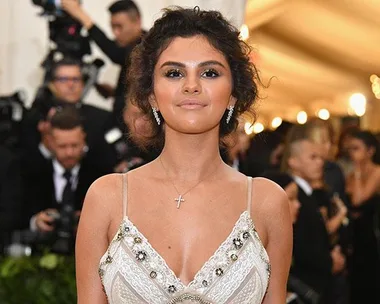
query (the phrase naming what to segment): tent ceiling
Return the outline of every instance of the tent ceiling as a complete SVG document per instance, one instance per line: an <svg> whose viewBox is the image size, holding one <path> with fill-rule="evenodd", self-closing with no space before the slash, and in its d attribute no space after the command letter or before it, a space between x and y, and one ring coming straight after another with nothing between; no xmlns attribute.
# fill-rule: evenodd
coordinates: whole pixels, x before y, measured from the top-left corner
<svg viewBox="0 0 380 304"><path fill-rule="evenodd" d="M250 27L250 37L248 41L255 49L254 58L265 84L272 78L271 85L261 93L268 98L260 102L260 107L263 117L281 116L287 119L294 120L299 110L304 110L312 114L320 108L327 108L335 115L347 115L348 99L352 93L359 92L365 94L369 102L380 102L373 97L369 78L371 74L380 74L380 17L380 2L373 0L336 0L332 1L320 0L311 1L307 0L247 0L246 24Z"/></svg>

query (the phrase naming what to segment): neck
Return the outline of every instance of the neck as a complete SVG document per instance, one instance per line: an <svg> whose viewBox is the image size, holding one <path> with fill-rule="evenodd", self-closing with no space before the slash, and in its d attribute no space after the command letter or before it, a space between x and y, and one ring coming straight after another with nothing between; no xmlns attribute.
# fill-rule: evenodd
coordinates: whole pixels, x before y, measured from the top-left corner
<svg viewBox="0 0 380 304"><path fill-rule="evenodd" d="M373 162L371 160L368 160L361 162L359 166L361 172L362 171L364 173L368 172L369 171L370 171L373 166Z"/></svg>
<svg viewBox="0 0 380 304"><path fill-rule="evenodd" d="M309 184L311 185L313 182L314 181L310 180L306 177L300 172L294 171L293 172L292 170L291 175L296 176L303 179L304 180Z"/></svg>
<svg viewBox="0 0 380 304"><path fill-rule="evenodd" d="M185 135L177 132L167 127L165 135L165 145L161 154L160 157L165 169L167 175L174 180L186 182L196 182L217 171L222 162L219 150L219 140L218 129L212 130L206 134L191 134Z"/></svg>

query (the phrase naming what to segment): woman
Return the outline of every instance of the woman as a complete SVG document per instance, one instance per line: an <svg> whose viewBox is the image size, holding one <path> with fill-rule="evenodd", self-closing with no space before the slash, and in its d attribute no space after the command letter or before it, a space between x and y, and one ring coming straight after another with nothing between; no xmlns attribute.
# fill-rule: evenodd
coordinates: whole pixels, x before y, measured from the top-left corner
<svg viewBox="0 0 380 304"><path fill-rule="evenodd" d="M380 273L380 264L378 242L376 235L379 227L375 225L378 221L380 198L380 167L378 164L378 143L375 136L369 132L365 131L358 131L351 134L351 140L349 144L349 153L354 166L354 170L347 180L347 191L350 196L352 208L351 212L353 220L353 242L352 275L351 285L352 293L352 303L379 303Z"/></svg>
<svg viewBox="0 0 380 304"><path fill-rule="evenodd" d="M286 194L278 187L266 179L251 180L223 162L219 153L219 144L222 138L234 130L239 115L251 107L256 97L255 71L249 62L246 46L239 38L239 33L219 13L179 8L167 11L154 25L141 44L134 50L130 70L130 96L147 116L152 125L152 134L145 144L161 146L163 151L157 159L124 175L108 175L96 181L89 190L85 201L79 226L76 257L77 261L78 303L106 303L106 294L110 303L285 303L286 283L291 257L291 222Z"/></svg>

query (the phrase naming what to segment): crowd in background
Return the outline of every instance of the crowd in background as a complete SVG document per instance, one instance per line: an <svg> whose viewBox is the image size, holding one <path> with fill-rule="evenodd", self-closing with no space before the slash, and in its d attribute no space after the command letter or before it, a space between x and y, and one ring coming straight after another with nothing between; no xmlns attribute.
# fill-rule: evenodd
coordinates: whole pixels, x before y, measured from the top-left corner
<svg viewBox="0 0 380 304"><path fill-rule="evenodd" d="M273 131L264 131L251 139L241 131L237 130L236 139L238 143L230 152L230 164L248 175L269 178L283 187L288 195L294 223L293 258L288 289L294 291L307 303L379 303L380 271L380 176L379 141L375 134L362 130L357 126L350 126L338 133L329 122L314 118L303 125L294 125L287 123Z"/></svg>
<svg viewBox="0 0 380 304"><path fill-rule="evenodd" d="M77 16L88 30L91 37L110 58L123 67L115 89L105 85L98 85L98 89L105 97L114 96L114 111L108 112L87 104L81 99L85 81L80 62L70 58L65 58L55 63L49 72L49 81L43 98L36 99L25 115L21 124L19 142L14 150L2 145L0 149L0 226L2 234L1 243L3 254L9 254L16 230L28 232L21 240L37 251L36 243L49 244L57 251L70 254L74 251L75 230L85 194L92 182L105 174L126 172L155 158L161 151L145 151L138 146L138 138L150 130L137 108L130 102L124 103L126 65L125 60L143 34L138 9L133 5L125 7L117 4L110 8L116 42L109 40L84 12L76 11ZM220 149L225 161L244 174L255 177L266 177L279 184L289 196L290 208L294 224L293 260L289 280L289 294L295 293L303 303L379 303L380 277L380 161L378 140L374 134L353 127L337 131L326 121L312 119L302 126L284 122L277 130L261 132L253 137L248 136L241 125ZM126 21L134 30L128 33L122 32ZM126 12L129 19L124 20L122 14Z"/></svg>

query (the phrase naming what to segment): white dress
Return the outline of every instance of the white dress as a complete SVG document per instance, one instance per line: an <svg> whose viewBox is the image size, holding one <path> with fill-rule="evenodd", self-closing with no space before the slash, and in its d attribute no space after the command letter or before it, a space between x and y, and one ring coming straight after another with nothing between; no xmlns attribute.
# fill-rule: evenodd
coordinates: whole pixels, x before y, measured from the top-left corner
<svg viewBox="0 0 380 304"><path fill-rule="evenodd" d="M248 208L240 216L228 237L197 273L192 281L188 285L183 284L149 242L138 230L126 215L127 206L126 183L125 175L123 175L123 183L124 187L123 200L124 217L120 226L107 251L100 260L99 272L109 304L157 304L174 303L253 304L262 303L269 282L270 272L270 265L268 256L257 233L253 222L250 216L251 190L252 180L248 177Z"/></svg>

